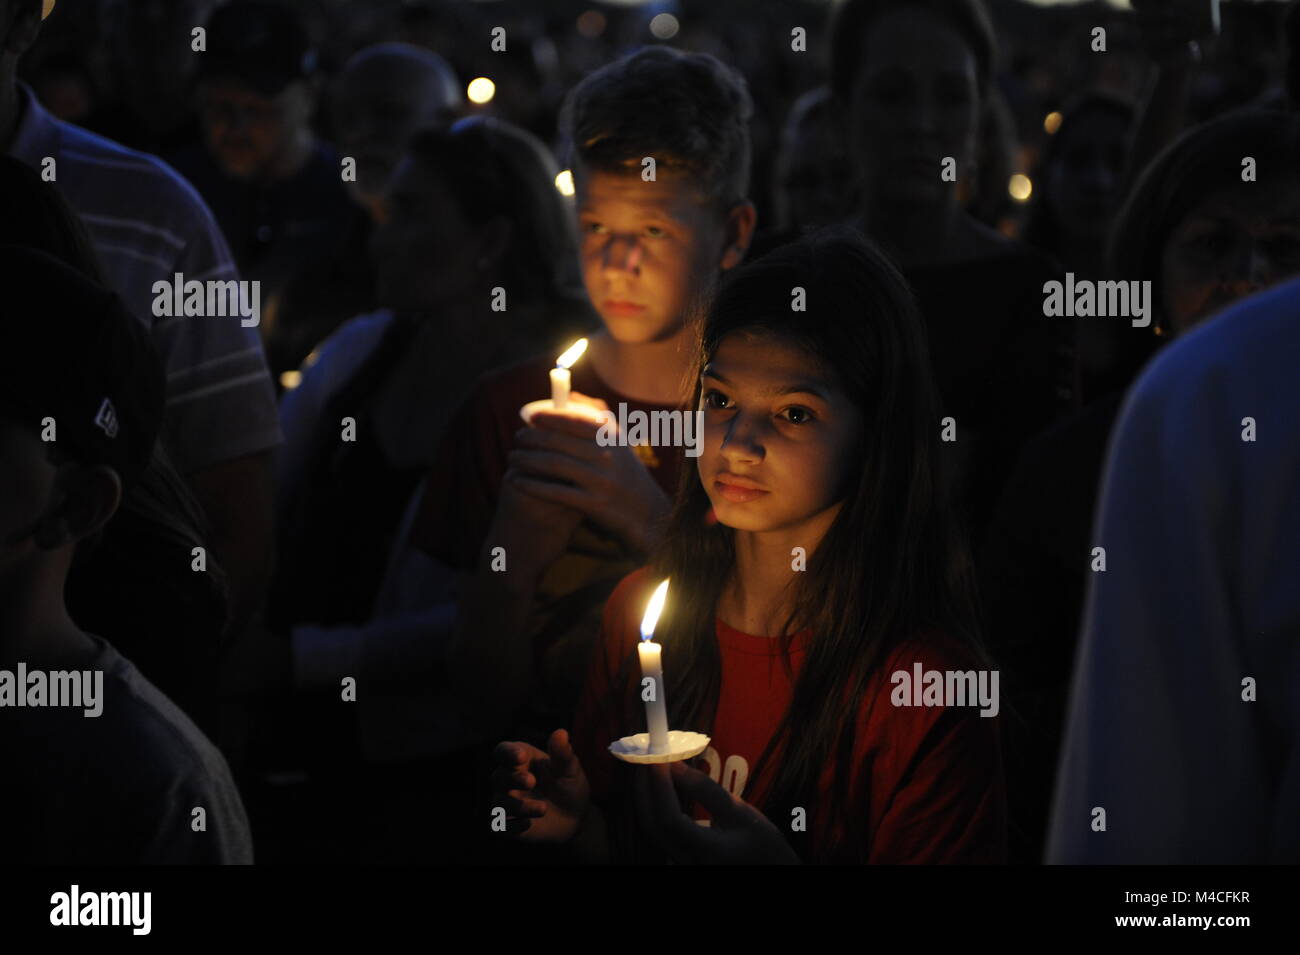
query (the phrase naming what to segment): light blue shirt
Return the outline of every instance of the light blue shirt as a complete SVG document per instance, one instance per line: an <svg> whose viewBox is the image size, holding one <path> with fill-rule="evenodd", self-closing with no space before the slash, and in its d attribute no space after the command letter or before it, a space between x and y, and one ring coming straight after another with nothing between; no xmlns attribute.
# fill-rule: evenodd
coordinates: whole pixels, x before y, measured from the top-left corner
<svg viewBox="0 0 1300 955"><path fill-rule="evenodd" d="M1046 856L1050 863L1212 864L1300 862L1300 523L1300 280L1245 301L1174 342L1144 372L1129 395L1112 439L1093 542L1106 550L1106 570L1092 573ZM1104 809L1105 831L1094 826Z"/></svg>

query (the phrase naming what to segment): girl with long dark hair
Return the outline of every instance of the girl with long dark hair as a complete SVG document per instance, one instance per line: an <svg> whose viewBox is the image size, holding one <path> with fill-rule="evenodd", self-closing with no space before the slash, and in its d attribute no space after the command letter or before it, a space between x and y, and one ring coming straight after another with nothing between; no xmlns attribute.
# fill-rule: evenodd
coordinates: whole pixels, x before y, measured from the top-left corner
<svg viewBox="0 0 1300 955"><path fill-rule="evenodd" d="M694 395L704 425L697 480L683 480L665 538L648 567L627 576L606 604L603 636L590 670L572 738L557 729L544 752L523 742L501 743L495 785L515 831L528 841L570 843L580 854L623 861L645 858L647 833L679 861L1002 861L1006 834L996 718L996 680L981 651L967 551L950 505L939 413L922 327L904 280L886 259L854 232L834 229L779 248L725 279L701 326ZM710 733L709 776L684 766L636 768L614 761L608 744L645 726L635 643L650 591L666 576L672 583L654 638L664 646L664 681L671 727ZM961 674L994 689L985 706L920 703L918 673ZM668 779L696 802L693 816L712 815L711 828L696 825L678 809Z"/></svg>

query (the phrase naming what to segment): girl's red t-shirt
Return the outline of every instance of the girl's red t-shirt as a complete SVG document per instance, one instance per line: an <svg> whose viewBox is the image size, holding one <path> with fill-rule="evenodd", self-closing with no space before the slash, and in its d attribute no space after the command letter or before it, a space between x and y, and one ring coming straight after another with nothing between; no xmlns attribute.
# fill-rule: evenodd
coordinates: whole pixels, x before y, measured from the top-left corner
<svg viewBox="0 0 1300 955"><path fill-rule="evenodd" d="M871 863L1000 863L1006 860L1006 814L998 716L981 716L979 706L894 706L889 675L901 670L913 675L915 662L925 671L975 670L966 650L948 638L932 635L899 645L874 677L861 703L850 787L850 807L866 815L867 846L847 846L842 825L814 842L816 854ZM709 747L703 756L710 775L732 793L754 804L770 781L770 769L756 780L752 772L791 700L793 685L807 652L807 633L794 637L790 652L792 674L787 674L776 639L740 632L719 619L716 626L722 665L721 689ZM643 716L635 726L620 726L622 706L608 706L612 694L627 694L639 700L640 672L636 652L640 619L655 584L644 568L624 577L605 606L601 638L592 660L573 729L573 741L599 803L617 798L629 781L628 768L608 752L610 741L646 729ZM817 813L828 810L832 768L828 766L815 805L805 806L807 831L817 832ZM665 669L663 690L671 701L673 673ZM707 813L696 805L693 816L707 826ZM774 819L779 828L791 826L791 820Z"/></svg>

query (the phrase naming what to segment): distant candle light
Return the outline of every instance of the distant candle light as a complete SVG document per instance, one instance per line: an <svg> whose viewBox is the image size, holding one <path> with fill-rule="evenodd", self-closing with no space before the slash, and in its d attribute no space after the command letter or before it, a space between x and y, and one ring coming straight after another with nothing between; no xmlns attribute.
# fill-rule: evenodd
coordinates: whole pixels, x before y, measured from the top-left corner
<svg viewBox="0 0 1300 955"><path fill-rule="evenodd" d="M495 97L495 83L487 77L477 77L468 84L466 96L471 102L480 105L490 102Z"/></svg>
<svg viewBox="0 0 1300 955"><path fill-rule="evenodd" d="M1009 179L1008 190L1012 198L1019 202L1027 202L1032 193L1032 183L1028 176L1020 173L1016 173Z"/></svg>
<svg viewBox="0 0 1300 955"><path fill-rule="evenodd" d="M1063 118L1061 113L1057 111L1052 111L1045 116L1043 126L1046 133L1053 136L1059 129Z"/></svg>
<svg viewBox="0 0 1300 955"><path fill-rule="evenodd" d="M666 40L676 36L680 28L680 24L676 17L668 13L660 13L651 19L649 26L650 31L657 39Z"/></svg>
<svg viewBox="0 0 1300 955"><path fill-rule="evenodd" d="M557 189L563 196L572 197L575 193L575 188L573 176L571 170L566 169L560 172L555 178L555 185Z"/></svg>

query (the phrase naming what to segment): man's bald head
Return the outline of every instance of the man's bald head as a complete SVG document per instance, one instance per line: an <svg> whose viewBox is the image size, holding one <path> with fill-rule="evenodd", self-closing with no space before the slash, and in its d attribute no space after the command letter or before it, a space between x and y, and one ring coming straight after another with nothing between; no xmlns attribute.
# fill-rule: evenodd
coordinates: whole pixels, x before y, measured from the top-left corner
<svg viewBox="0 0 1300 955"><path fill-rule="evenodd" d="M334 84L333 125L341 154L357 159L357 183L349 184L356 199L373 211L411 135L422 127L450 122L463 104L463 92L454 72L444 59L430 50L404 43L383 43L360 50L350 59Z"/></svg>

